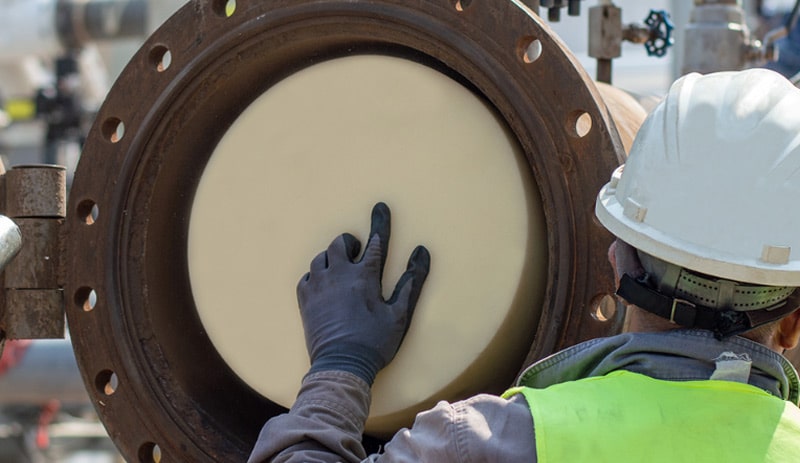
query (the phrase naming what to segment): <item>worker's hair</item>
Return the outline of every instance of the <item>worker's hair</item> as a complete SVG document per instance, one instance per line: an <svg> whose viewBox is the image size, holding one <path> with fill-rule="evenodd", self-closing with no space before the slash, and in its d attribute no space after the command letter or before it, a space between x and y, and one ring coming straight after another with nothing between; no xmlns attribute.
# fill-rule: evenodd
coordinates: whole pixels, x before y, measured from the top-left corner
<svg viewBox="0 0 800 463"><path fill-rule="evenodd" d="M636 331L649 332L658 332L684 328L679 325L670 322L666 319L651 313L634 305L628 305L629 315L636 317ZM769 346L774 335L781 320L779 319L740 334L743 337L763 345Z"/></svg>
<svg viewBox="0 0 800 463"><path fill-rule="evenodd" d="M741 336L761 344L768 345L774 335L781 320L781 319L768 323L741 334Z"/></svg>
<svg viewBox="0 0 800 463"><path fill-rule="evenodd" d="M638 263L644 267L638 271L645 271L654 286L660 286L659 277L666 273L665 269L671 266L674 275L683 270L687 270L638 250L636 255L639 259ZM659 316L637 307L631 310L637 313L637 328L644 331L662 331L674 329L678 326ZM769 345L777 330L781 319L775 320L740 334L741 336L764 345ZM783 303L800 309L800 290L796 290L784 298ZM674 289L667 287L667 291L674 291ZM713 280L713 276L703 276ZM784 288L789 291L794 288ZM632 269L623 269L624 272Z"/></svg>
<svg viewBox="0 0 800 463"><path fill-rule="evenodd" d="M742 336L762 344L767 344L774 335L778 327L778 325L784 317L751 330L742 334ZM795 292L786 299L786 304L794 307L795 309L800 310L800 289L796 289Z"/></svg>

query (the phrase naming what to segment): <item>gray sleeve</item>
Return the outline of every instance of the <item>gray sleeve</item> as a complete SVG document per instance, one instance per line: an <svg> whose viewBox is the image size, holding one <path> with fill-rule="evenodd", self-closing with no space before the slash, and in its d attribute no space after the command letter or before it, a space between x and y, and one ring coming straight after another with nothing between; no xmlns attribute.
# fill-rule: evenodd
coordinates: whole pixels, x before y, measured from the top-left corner
<svg viewBox="0 0 800 463"><path fill-rule="evenodd" d="M371 456L369 461L378 463L437 462L443 463L454 462L486 463L507 462L537 462L532 417L526 401L522 395L517 395L508 400L496 396L483 394L463 401L452 403L440 402L432 409L419 413L412 427L398 432L386 446L383 454Z"/></svg>
<svg viewBox="0 0 800 463"><path fill-rule="evenodd" d="M411 428L401 430L386 444L382 453L367 457L360 442L361 434L368 412L370 399L368 385L355 376L344 372L321 372L305 378L297 400L289 413L272 418L264 426L248 463L269 462L351 462L400 463L427 461L442 463L467 461L476 463L506 461L536 462L535 446L531 414L523 396L519 395L507 400L492 395L479 395L464 401L454 403L440 402L432 409L419 414Z"/></svg>
<svg viewBox="0 0 800 463"><path fill-rule="evenodd" d="M294 404L288 413L276 416L266 422L247 463L272 462L305 462L312 463L335 462L359 462L367 457L360 441L370 404L370 389L366 382L351 373L336 371L325 371L306 376Z"/></svg>

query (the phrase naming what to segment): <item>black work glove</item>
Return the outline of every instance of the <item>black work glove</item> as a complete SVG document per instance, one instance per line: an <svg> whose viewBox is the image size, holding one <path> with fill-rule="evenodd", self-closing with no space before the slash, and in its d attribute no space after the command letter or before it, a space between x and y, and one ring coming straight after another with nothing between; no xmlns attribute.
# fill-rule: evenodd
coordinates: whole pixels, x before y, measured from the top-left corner
<svg viewBox="0 0 800 463"><path fill-rule="evenodd" d="M309 272L301 278L297 288L297 294L311 366L309 373L327 370L347 371L359 376L371 385L377 373L393 359L408 329L418 297L429 270L430 257L426 248L420 245L411 253L406 270L399 280L389 300L385 301L382 295L381 281L388 248L390 229L390 211L384 203L378 203L373 207L370 237L362 258L356 262L361 243L351 234L342 234L332 242L326 251L316 256L311 263Z"/></svg>

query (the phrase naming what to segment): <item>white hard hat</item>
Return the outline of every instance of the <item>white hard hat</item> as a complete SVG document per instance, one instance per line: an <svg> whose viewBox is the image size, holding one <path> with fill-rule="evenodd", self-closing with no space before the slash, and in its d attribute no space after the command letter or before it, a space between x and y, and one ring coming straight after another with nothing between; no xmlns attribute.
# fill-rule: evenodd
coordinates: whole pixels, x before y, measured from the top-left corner
<svg viewBox="0 0 800 463"><path fill-rule="evenodd" d="M765 69L715 73L707 75L689 74L675 82L664 99L649 116L639 131L624 169L620 167L599 193L595 211L600 222L617 237L646 253L676 265L708 275L735 281L777 286L800 286L800 90L779 74Z"/></svg>

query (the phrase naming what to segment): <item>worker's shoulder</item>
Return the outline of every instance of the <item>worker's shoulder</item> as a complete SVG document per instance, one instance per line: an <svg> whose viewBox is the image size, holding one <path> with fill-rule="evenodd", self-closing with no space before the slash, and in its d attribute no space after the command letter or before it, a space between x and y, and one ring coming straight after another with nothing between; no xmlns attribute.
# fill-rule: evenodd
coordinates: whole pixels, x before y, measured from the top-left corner
<svg viewBox="0 0 800 463"><path fill-rule="evenodd" d="M530 461L531 455L535 455L534 431L531 414L525 400L521 396L505 399L495 395L481 394L466 399L454 402L441 401L429 410L419 413L411 429L402 431L396 435L391 446L387 446L387 451L391 448L396 451L409 446L428 445L435 441L448 448L449 455L469 456L471 461ZM448 461L445 457L436 461Z"/></svg>
<svg viewBox="0 0 800 463"><path fill-rule="evenodd" d="M436 406L420 415L427 414L440 415L444 418L466 424L473 422L483 422L485 426L494 427L496 422L498 426L510 423L524 425L530 428L531 424L531 416L528 405L523 397L513 397L506 399L496 395L488 394L480 394L455 402L440 401Z"/></svg>

